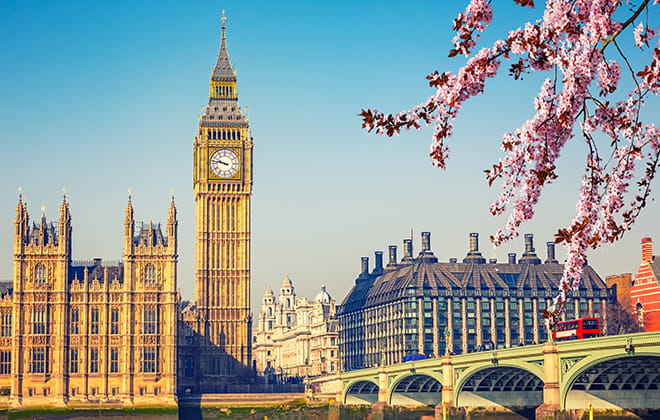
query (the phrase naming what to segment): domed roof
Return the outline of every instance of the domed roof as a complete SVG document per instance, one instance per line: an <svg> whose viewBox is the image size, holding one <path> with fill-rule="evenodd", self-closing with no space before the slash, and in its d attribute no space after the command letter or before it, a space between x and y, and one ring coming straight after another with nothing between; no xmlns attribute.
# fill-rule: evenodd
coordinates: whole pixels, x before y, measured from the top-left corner
<svg viewBox="0 0 660 420"><path fill-rule="evenodd" d="M288 275L289 274L286 274L283 280L281 287L281 289L292 289L293 287L292 281L290 279Z"/></svg>
<svg viewBox="0 0 660 420"><path fill-rule="evenodd" d="M274 293L272 289L269 284L265 292L264 297L274 297Z"/></svg>
<svg viewBox="0 0 660 420"><path fill-rule="evenodd" d="M332 299L330 295L327 293L325 285L321 285L321 292L318 293L315 297L315 301L321 303L330 303L331 299Z"/></svg>

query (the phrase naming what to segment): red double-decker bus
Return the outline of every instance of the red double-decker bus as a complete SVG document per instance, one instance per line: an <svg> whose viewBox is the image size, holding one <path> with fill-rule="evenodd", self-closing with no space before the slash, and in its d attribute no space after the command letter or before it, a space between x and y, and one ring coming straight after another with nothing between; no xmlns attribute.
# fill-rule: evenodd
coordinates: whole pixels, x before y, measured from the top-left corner
<svg viewBox="0 0 660 420"><path fill-rule="evenodd" d="M558 322L553 329L553 337L554 341L563 341L587 338L598 337L601 335L600 322L598 318L583 318L575 320Z"/></svg>

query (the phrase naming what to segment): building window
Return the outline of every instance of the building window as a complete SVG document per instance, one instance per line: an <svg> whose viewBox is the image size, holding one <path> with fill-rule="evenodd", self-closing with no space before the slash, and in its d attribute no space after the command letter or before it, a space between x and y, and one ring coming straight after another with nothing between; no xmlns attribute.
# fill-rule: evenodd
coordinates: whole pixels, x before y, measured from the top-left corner
<svg viewBox="0 0 660 420"><path fill-rule="evenodd" d="M36 308L32 310L31 317L31 333L39 335L47 334L47 310L44 308Z"/></svg>
<svg viewBox="0 0 660 420"><path fill-rule="evenodd" d="M147 264L145 267L145 283L148 284L155 284L156 282L156 270L154 265L152 264Z"/></svg>
<svg viewBox="0 0 660 420"><path fill-rule="evenodd" d="M158 310L154 308L144 309L143 316L143 334L159 334L158 327Z"/></svg>
<svg viewBox="0 0 660 420"><path fill-rule="evenodd" d="M153 347L146 347L141 350L141 356L140 371L143 373L155 373L158 371L157 360L157 348Z"/></svg>
<svg viewBox="0 0 660 420"><path fill-rule="evenodd" d="M6 337L8 337L12 335L12 313L10 312L3 312L1 318L1 326L0 330L1 332L1 336Z"/></svg>
<svg viewBox="0 0 660 420"><path fill-rule="evenodd" d="M90 350L90 373L98 373L99 371L99 351L97 348L93 348L91 349Z"/></svg>
<svg viewBox="0 0 660 420"><path fill-rule="evenodd" d="M111 311L111 329L110 333L113 334L119 334L120 328L120 313L118 308L113 308Z"/></svg>
<svg viewBox="0 0 660 420"><path fill-rule="evenodd" d="M38 348L32 348L30 352L31 361L30 362L30 373L41 374L48 373L48 347L40 347Z"/></svg>
<svg viewBox="0 0 660 420"><path fill-rule="evenodd" d="M79 350L76 348L72 348L70 351L70 373L79 373Z"/></svg>
<svg viewBox="0 0 660 420"><path fill-rule="evenodd" d="M119 388L117 387L113 387L111 391L111 394L114 396L118 395L119 392Z"/></svg>
<svg viewBox="0 0 660 420"><path fill-rule="evenodd" d="M0 354L0 375L6 375L11 374L11 355L12 355L11 351L1 351Z"/></svg>
<svg viewBox="0 0 660 420"><path fill-rule="evenodd" d="M119 371L119 349L113 347L110 351L110 372L113 373L118 373Z"/></svg>
<svg viewBox="0 0 660 420"><path fill-rule="evenodd" d="M187 356L184 360L184 374L183 372L184 377L194 377L194 362L193 358Z"/></svg>
<svg viewBox="0 0 660 420"><path fill-rule="evenodd" d="M93 334L99 334L99 311L97 308L93 308L92 310L91 308L90 325L90 333Z"/></svg>
<svg viewBox="0 0 660 420"><path fill-rule="evenodd" d="M46 283L47 273L47 271L45 265L41 263L38 263L35 267L35 275L34 279L35 283Z"/></svg>
<svg viewBox="0 0 660 420"><path fill-rule="evenodd" d="M80 323L79 311L77 308L73 308L72 310L71 308L71 334L75 335L80 333L79 332L79 321Z"/></svg>

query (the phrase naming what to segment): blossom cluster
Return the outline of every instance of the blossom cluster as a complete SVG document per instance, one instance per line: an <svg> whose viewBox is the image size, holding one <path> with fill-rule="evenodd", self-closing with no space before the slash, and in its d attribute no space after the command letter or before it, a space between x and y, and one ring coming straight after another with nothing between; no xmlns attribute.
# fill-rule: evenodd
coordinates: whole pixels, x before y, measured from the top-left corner
<svg viewBox="0 0 660 420"><path fill-rule="evenodd" d="M434 127L430 155L433 165L444 168L450 151L445 141L452 135L456 116L467 100L483 92L487 81L497 74L503 61L510 61L509 74L518 79L533 71L552 71L552 75L543 82L534 101L535 114L514 131L504 134L501 145L504 156L485 173L488 183L501 182L501 193L489 208L493 215L508 213L507 222L490 238L497 246L517 236L521 224L533 218L543 187L557 178L556 163L564 147L578 132L589 147L575 218L566 228L557 230L556 241L565 245L567 257L559 293L545 313L548 328L562 311L571 291L576 290L579 285L588 250L617 240L630 229L649 197L651 182L657 170L660 153L660 128L641 122L641 111L649 95L657 95L660 90L660 41L650 55L650 62L636 72L618 44L617 37L628 28L632 29L635 47L648 48L659 32L643 22L633 28L633 22L652 6L650 0L642 0L622 24L614 19L620 0L546 0L542 18L510 31L505 38L473 54L480 32L484 32L494 17L489 0L473 0L454 22L455 35L449 56L467 55L466 63L456 74L436 72L426 77L436 93L410 110L390 116L375 110L362 110L363 128L391 136L402 130L430 125ZM619 92L623 67L634 88L618 101L612 101L610 97ZM514 0L517 4L533 7L533 1ZM646 165L640 176L637 168L639 161ZM608 139L604 145L601 139L604 134ZM605 56L612 51L614 58Z"/></svg>

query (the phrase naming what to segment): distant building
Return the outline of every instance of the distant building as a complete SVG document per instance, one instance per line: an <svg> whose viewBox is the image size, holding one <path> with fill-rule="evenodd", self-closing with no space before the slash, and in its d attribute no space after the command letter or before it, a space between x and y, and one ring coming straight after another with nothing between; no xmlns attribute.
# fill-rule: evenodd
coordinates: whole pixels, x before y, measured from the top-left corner
<svg viewBox="0 0 660 420"><path fill-rule="evenodd" d="M630 298L641 323L644 327L644 331L660 331L660 266L656 260L657 256L653 256L653 243L652 238L646 237L641 240L641 262L630 293Z"/></svg>
<svg viewBox="0 0 660 420"><path fill-rule="evenodd" d="M404 356L418 353L436 357L447 352L461 353L545 342L547 338L541 314L557 294L564 267L555 258L554 242L548 242L547 260L543 262L535 253L532 235L525 235L525 251L517 262L515 254L509 254L509 260L505 263L485 259L478 249L478 234L470 233L470 250L461 263L452 258L446 263L439 262L431 250L429 232L422 232L422 248L417 258L413 258L412 239L404 239L404 257L397 262L396 245L389 246L389 263L384 268L382 251L375 252L375 269L369 273L368 257L362 257L362 270L353 287L338 309L340 329L340 349L342 368L347 370L376 365L382 360L388 364L401 362ZM567 303L565 317L569 319L587 316L604 317L611 295L605 283L590 266L586 265L578 294Z"/></svg>
<svg viewBox="0 0 660 420"><path fill-rule="evenodd" d="M632 273L623 273L623 274L607 276L605 280L608 288L612 289L614 296L624 309L629 312L633 312L632 302L630 296L633 282Z"/></svg>
<svg viewBox="0 0 660 420"><path fill-rule="evenodd" d="M294 285L287 274L283 280L277 299L269 286L263 297L259 319L253 342L253 353L258 374L266 376L267 380L276 380L281 381L287 378L302 378L306 376L315 376L338 371L338 338L336 314L336 304L323 286L312 302L305 297L296 297Z"/></svg>

